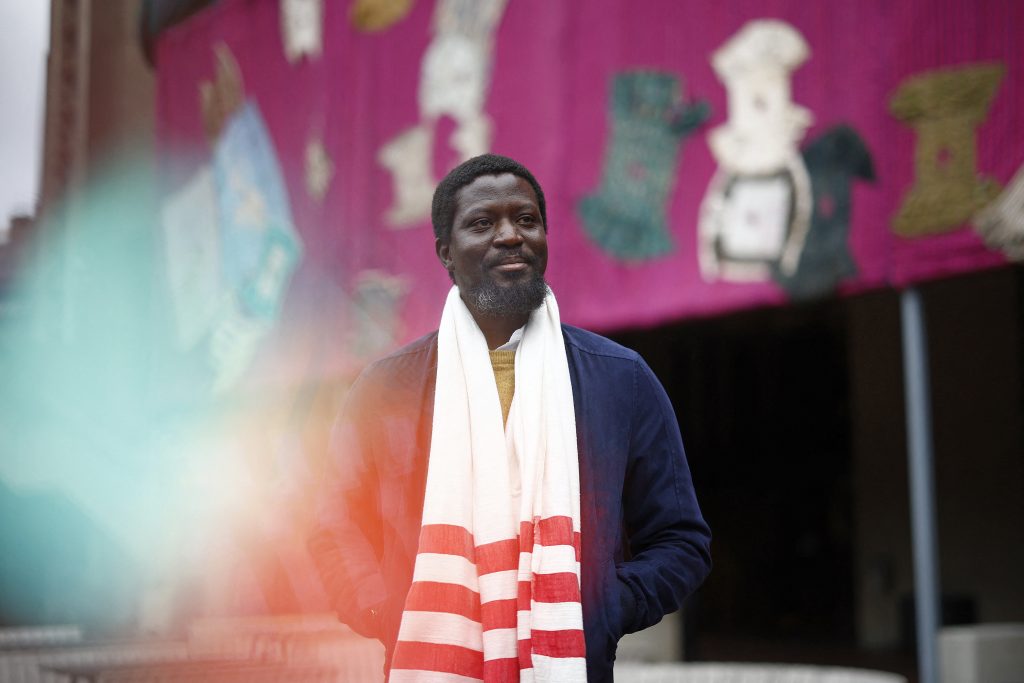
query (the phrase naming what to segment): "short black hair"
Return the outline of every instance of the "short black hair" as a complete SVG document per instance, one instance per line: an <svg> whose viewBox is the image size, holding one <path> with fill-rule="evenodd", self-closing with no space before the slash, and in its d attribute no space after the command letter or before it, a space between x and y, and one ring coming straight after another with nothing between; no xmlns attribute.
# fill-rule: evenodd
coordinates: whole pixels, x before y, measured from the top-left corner
<svg viewBox="0 0 1024 683"><path fill-rule="evenodd" d="M532 173L520 163L510 158L494 154L484 154L469 159L456 167L439 183L433 195L431 216L435 237L445 243L449 241L456 208L455 196L460 189L472 183L476 178L486 175L499 175L508 173L524 179L531 185L536 195L542 222L547 231L546 205L543 191Z"/></svg>

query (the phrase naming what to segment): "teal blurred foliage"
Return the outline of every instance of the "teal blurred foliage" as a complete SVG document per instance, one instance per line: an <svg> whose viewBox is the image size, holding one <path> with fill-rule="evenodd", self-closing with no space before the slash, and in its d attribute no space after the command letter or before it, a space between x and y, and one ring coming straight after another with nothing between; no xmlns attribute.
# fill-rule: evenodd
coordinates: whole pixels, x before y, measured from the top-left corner
<svg viewBox="0 0 1024 683"><path fill-rule="evenodd" d="M160 274L159 224L151 163L118 163L63 206L49 211L34 239L13 291L6 294L13 302L0 326L0 624L74 622L107 632L128 629L135 622L139 587L167 569L169 541L179 536L182 454L171 445L207 407L203 400L201 363L172 350L169 297Z"/></svg>

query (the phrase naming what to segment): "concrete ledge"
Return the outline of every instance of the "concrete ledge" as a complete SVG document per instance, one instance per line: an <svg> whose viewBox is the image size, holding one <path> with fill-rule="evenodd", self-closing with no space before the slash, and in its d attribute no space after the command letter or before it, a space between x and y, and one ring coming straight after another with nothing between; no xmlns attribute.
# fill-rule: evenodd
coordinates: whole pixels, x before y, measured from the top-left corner
<svg viewBox="0 0 1024 683"><path fill-rule="evenodd" d="M941 683L1024 683L1024 623L1003 623L941 628L939 638Z"/></svg>
<svg viewBox="0 0 1024 683"><path fill-rule="evenodd" d="M615 678L618 683L906 683L906 678L898 674L862 669L805 665L769 664L708 663L640 664L623 662L615 666Z"/></svg>

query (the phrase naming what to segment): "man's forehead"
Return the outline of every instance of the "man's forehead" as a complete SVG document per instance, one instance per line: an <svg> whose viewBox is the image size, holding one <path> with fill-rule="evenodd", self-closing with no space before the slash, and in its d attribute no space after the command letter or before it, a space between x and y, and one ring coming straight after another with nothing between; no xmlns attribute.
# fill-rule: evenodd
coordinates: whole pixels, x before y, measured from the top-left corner
<svg viewBox="0 0 1024 683"><path fill-rule="evenodd" d="M465 201L474 202L508 198L511 193L516 192L522 196L522 200L538 205L536 193L528 180L512 173L507 172L498 174L483 174L475 178L469 183L459 188L455 194L456 212L463 208Z"/></svg>

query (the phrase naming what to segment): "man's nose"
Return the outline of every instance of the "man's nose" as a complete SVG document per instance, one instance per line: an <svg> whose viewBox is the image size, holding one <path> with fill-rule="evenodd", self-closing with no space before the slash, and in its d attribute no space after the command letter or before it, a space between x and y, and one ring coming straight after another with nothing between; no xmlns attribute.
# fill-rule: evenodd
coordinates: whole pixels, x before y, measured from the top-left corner
<svg viewBox="0 0 1024 683"><path fill-rule="evenodd" d="M523 238L515 222L507 218L503 218L498 223L494 241L499 244L506 245L517 245L523 242Z"/></svg>

